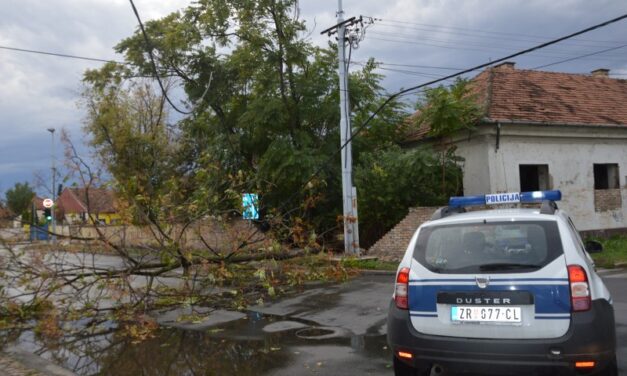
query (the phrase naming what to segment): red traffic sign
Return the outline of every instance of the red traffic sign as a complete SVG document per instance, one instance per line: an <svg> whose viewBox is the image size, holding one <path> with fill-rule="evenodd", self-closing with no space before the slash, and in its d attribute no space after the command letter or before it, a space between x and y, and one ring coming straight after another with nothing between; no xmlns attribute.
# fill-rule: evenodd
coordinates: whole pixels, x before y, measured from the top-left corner
<svg viewBox="0 0 627 376"><path fill-rule="evenodd" d="M48 198L43 200L43 204L44 208L52 208L54 204L53 200Z"/></svg>

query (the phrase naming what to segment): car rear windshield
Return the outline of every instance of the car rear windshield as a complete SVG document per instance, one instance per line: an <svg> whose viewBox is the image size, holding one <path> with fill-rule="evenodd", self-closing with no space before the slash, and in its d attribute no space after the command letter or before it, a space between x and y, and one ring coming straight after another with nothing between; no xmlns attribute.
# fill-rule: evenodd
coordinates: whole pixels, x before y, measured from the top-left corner
<svg viewBox="0 0 627 376"><path fill-rule="evenodd" d="M562 246L556 221L507 221L505 222L487 222L432 226L421 228L414 253L415 259L430 270L439 273L495 273L530 272L539 269L553 261L563 253Z"/></svg>

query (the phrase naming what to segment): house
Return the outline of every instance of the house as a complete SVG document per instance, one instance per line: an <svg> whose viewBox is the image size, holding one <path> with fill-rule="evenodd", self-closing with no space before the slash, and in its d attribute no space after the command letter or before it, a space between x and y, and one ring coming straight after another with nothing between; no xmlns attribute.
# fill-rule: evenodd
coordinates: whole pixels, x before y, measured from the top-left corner
<svg viewBox="0 0 627 376"><path fill-rule="evenodd" d="M114 192L103 188L65 188L57 199L56 209L63 218L63 222L71 225L76 224L95 223L107 225L117 224L120 220L120 216L116 207L116 202Z"/></svg>
<svg viewBox="0 0 627 376"><path fill-rule="evenodd" d="M483 71L472 80L472 86L485 111L483 119L474 130L461 132L447 140L449 146L457 146L456 154L463 157L463 187L465 196L490 192L525 191L551 189L560 189L564 197L558 205L569 213L578 229L590 230L626 229L627 204L627 80L609 78L609 70L599 69L587 75L516 69L514 63L506 62ZM429 128L424 126L408 134L409 145L430 144L437 148L438 143L429 135Z"/></svg>
<svg viewBox="0 0 627 376"><path fill-rule="evenodd" d="M11 225L11 219L12 215L11 211L7 208L1 203L0 204L0 227L7 227Z"/></svg>

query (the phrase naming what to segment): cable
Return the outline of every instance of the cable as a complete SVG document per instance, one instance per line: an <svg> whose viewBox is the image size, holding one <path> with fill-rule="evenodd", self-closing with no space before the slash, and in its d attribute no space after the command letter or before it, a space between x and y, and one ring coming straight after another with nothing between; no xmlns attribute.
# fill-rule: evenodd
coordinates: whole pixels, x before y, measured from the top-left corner
<svg viewBox="0 0 627 376"><path fill-rule="evenodd" d="M627 43L623 45L598 51L579 56L574 57L551 63L539 66L532 68L533 69L539 69L559 64L579 59L591 56L596 55L626 47L627 47Z"/></svg>
<svg viewBox="0 0 627 376"><path fill-rule="evenodd" d="M60 57L90 61L99 62L103 62L107 63L111 62L123 65L130 65L131 63L115 61L116 60L111 60L73 55L51 52L36 50L19 48L13 47L4 46L0 46L0 49L15 51L29 53Z"/></svg>
<svg viewBox="0 0 627 376"><path fill-rule="evenodd" d="M442 29L456 30L474 33L487 34L486 37L507 40L534 41L543 40L545 36L527 34L496 31L472 28L467 28L429 24L419 23L397 20L369 17L374 19L383 25L400 28L406 28L408 27L396 25L401 24L421 26L423 28L416 28L416 30L431 31L436 31L445 33L472 36L464 33L442 31ZM613 44L622 42L602 40L574 39L568 43L572 43L577 41L595 43L597 47L599 43L609 43ZM507 39L502 37L506 35L525 38L526 39ZM592 45L586 44L587 47Z"/></svg>
<svg viewBox="0 0 627 376"><path fill-rule="evenodd" d="M477 52L487 52L489 53L506 51L513 49L502 48L496 47L486 47L482 48L476 47L457 47L454 45L445 45L429 43L420 42L413 40L399 39L385 38L373 37L369 37L371 39L388 42L409 44L413 45L417 45L434 47L455 50L461 50ZM547 52L547 54L535 54L532 58L547 58L551 59L569 56L568 54L553 52ZM620 57L615 56L610 57L611 58L616 59ZM622 57L620 60L624 60Z"/></svg>
<svg viewBox="0 0 627 376"><path fill-rule="evenodd" d="M449 40L425 37L421 36L419 37L420 43L425 41L439 43L453 47L463 46L464 47L474 47L486 49L507 50L511 51L523 47L519 46L515 46L509 41L507 45L495 43L491 41L487 41L488 44L484 43L479 43L475 41ZM383 31L373 31L370 33L380 36L380 38L392 38L399 41L409 41L416 42L416 35L394 32L394 33ZM552 49L549 53L557 55L568 56L573 54L573 52L577 52L584 46L576 46L566 46L571 48L569 49ZM600 45L587 45L586 47L598 48ZM577 51L571 49L576 47ZM523 43L528 44L528 41Z"/></svg>
<svg viewBox="0 0 627 376"><path fill-rule="evenodd" d="M142 21L133 1L134 0L129 0L140 27L144 40L146 44L146 48L150 58L151 65L155 79L156 79L164 97L174 110L182 114L187 115L192 114L194 111L182 111L171 101L159 76L156 64L154 58L150 41L146 32Z"/></svg>
<svg viewBox="0 0 627 376"><path fill-rule="evenodd" d="M389 63L385 62L377 61L375 62L379 65L388 66L404 67L417 68L432 69L447 70L451 70L458 71L463 69L465 68L458 68L448 67L436 66L424 65L406 64Z"/></svg>

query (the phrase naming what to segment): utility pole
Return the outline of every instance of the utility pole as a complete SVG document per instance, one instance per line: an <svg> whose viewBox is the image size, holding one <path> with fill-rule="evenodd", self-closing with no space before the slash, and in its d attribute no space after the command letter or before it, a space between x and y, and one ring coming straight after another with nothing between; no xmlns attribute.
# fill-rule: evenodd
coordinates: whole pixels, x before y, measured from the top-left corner
<svg viewBox="0 0 627 376"><path fill-rule="evenodd" d="M350 107L348 92L348 63L346 59L346 52L347 40L350 47L355 49L363 36L363 19L354 17L344 20L344 13L342 5L342 0L338 0L337 23L336 25L321 32L330 36L337 33L338 46L340 113L340 133L341 137L340 144L342 148L341 153L342 188L343 202L344 244L346 254L358 255L360 251L357 209L357 190L353 185L352 172L352 130L349 111ZM349 38L347 31L350 27L351 31ZM352 28L356 25L362 25L358 27ZM362 30L361 38L359 35Z"/></svg>
<svg viewBox="0 0 627 376"><path fill-rule="evenodd" d="M56 243L56 219L55 215L56 197L55 187L56 185L56 177L55 144L55 140L54 136L55 128L48 128L47 131L51 133L52 139L52 197L53 205L51 209L51 213L52 217L51 221L52 227L52 234L51 239L53 244Z"/></svg>

